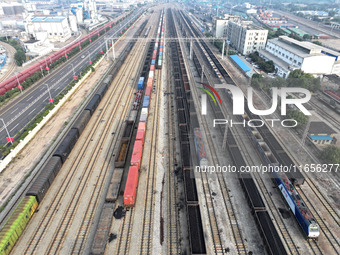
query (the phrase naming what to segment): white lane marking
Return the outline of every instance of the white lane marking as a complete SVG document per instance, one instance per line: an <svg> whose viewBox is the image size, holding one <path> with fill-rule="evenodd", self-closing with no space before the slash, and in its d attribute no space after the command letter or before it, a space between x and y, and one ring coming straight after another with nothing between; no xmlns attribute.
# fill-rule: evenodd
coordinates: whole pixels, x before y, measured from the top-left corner
<svg viewBox="0 0 340 255"><path fill-rule="evenodd" d="M19 109L17 108L16 108L9 114L12 114Z"/></svg>
<svg viewBox="0 0 340 255"><path fill-rule="evenodd" d="M13 127L10 131L10 132L14 130L19 124L19 123Z"/></svg>
<svg viewBox="0 0 340 255"><path fill-rule="evenodd" d="M29 115L34 112L36 108L35 108L30 112L27 114Z"/></svg>
<svg viewBox="0 0 340 255"><path fill-rule="evenodd" d="M30 101L31 98L32 100L33 96L31 96L31 97L26 100L29 101Z"/></svg>

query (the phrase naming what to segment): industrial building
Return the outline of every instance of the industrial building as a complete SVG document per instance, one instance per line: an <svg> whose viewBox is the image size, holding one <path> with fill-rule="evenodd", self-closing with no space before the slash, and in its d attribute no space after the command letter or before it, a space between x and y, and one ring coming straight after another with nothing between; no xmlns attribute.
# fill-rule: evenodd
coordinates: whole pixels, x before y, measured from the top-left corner
<svg viewBox="0 0 340 255"><path fill-rule="evenodd" d="M27 19L26 28L26 32L32 35L35 39L44 41L47 37L50 42L64 42L71 37L71 29L67 17L63 16L35 16L31 19Z"/></svg>
<svg viewBox="0 0 340 255"><path fill-rule="evenodd" d="M255 25L248 21L237 22L229 21L227 28L227 38L230 42L231 46L235 48L239 52L244 55L247 55L253 52L258 51L265 48L266 43L268 34L268 30L262 28Z"/></svg>
<svg viewBox="0 0 340 255"><path fill-rule="evenodd" d="M336 137L335 139L336 132L330 127L325 123L320 121L312 121L310 124L309 130L308 131L309 137L312 142L317 145L321 145L334 144L336 143Z"/></svg>
<svg viewBox="0 0 340 255"><path fill-rule="evenodd" d="M15 2L11 3L0 3L0 15L15 15L22 14L22 13L24 10L23 5Z"/></svg>
<svg viewBox="0 0 340 255"><path fill-rule="evenodd" d="M281 36L278 38L268 40L265 50L259 50L260 56L267 60L272 60L274 63L277 75L284 78L288 77L291 70L300 69L306 73L317 75L332 74L340 74L340 53L318 45L308 42L301 42L286 36Z"/></svg>

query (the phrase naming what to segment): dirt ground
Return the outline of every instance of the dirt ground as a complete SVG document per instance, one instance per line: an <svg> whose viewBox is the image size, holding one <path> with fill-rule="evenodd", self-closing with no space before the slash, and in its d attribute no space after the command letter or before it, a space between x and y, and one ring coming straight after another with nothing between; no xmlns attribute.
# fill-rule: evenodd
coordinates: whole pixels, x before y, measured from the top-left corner
<svg viewBox="0 0 340 255"><path fill-rule="evenodd" d="M31 141L0 175L0 205L4 202L13 191L17 185L33 168L40 160L41 158L60 132L65 126L65 122L71 118L83 100L88 96L92 89L97 83L109 66L110 61L103 60L97 68L95 72L90 75L70 98L36 135Z"/></svg>

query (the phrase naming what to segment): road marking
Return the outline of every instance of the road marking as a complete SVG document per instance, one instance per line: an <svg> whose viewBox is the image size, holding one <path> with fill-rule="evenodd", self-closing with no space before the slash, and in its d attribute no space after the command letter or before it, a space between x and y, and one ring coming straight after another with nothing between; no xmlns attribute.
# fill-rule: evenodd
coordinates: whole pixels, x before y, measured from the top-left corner
<svg viewBox="0 0 340 255"><path fill-rule="evenodd" d="M32 100L33 96L31 96L31 97L26 100L29 101L30 101L31 98Z"/></svg>
<svg viewBox="0 0 340 255"><path fill-rule="evenodd" d="M19 109L17 108L13 110L10 114L12 114Z"/></svg>
<svg viewBox="0 0 340 255"><path fill-rule="evenodd" d="M10 131L9 129L10 132L14 130L19 124L18 122L18 124L14 126Z"/></svg>
<svg viewBox="0 0 340 255"><path fill-rule="evenodd" d="M30 112L27 114L29 115L34 112L36 108L35 108Z"/></svg>

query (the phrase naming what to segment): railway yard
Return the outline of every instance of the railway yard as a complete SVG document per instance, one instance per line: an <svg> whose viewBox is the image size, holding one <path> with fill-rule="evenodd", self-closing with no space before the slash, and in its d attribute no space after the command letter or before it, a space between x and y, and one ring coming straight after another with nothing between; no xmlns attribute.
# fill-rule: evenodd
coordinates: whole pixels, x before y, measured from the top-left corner
<svg viewBox="0 0 340 255"><path fill-rule="evenodd" d="M38 166L36 175L27 186L10 213L1 218L0 254L211 254L340 254L340 219L339 174L332 172L321 175L297 171L273 173L232 171L228 172L208 172L209 166L231 166L238 170L245 166L289 166L321 162L304 146L302 153L293 143L298 138L291 132L270 126L266 120L263 125L231 127L213 124L216 119L240 122L262 118L250 111L245 98L245 114L233 116L234 97L231 92L214 85L225 84L237 86L246 94L247 87L240 76L227 60L221 59L212 45L195 26L187 12L173 5L162 3L145 11L121 40L116 42L116 59L103 62L106 71L99 69L101 78L96 80L87 99L79 104L79 109L66 125L65 129ZM335 128L339 128L339 115L329 114L317 99L308 103L318 116L324 116ZM270 101L257 91L253 102L257 108L268 109Z"/></svg>

